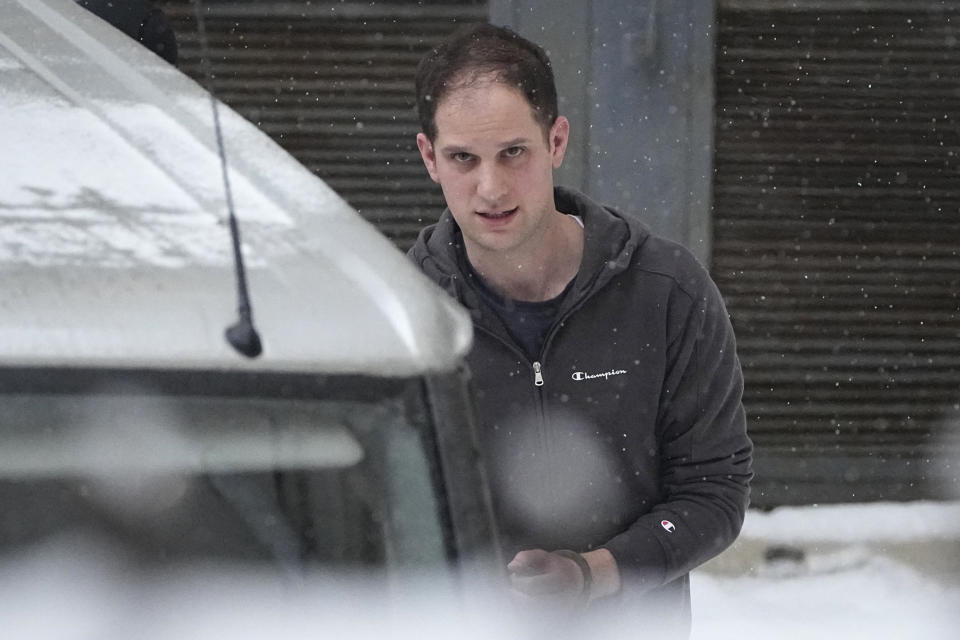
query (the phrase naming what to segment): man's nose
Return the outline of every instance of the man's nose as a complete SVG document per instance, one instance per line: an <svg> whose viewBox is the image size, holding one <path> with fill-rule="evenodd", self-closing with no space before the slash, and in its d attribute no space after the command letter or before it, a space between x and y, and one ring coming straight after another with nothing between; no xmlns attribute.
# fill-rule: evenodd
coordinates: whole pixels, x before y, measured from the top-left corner
<svg viewBox="0 0 960 640"><path fill-rule="evenodd" d="M491 204L498 204L502 202L506 196L509 189L507 179L500 168L491 165L485 167L481 167L477 189L478 196L485 202Z"/></svg>

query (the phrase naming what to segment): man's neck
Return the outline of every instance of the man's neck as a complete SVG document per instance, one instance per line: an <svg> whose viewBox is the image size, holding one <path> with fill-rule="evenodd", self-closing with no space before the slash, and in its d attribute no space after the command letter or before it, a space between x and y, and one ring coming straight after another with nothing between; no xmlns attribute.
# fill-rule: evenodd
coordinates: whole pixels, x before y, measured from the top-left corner
<svg viewBox="0 0 960 640"><path fill-rule="evenodd" d="M573 217L558 213L556 220L535 245L521 247L511 252L492 252L467 244L466 251L472 267L478 272L491 287L507 298L519 301L538 302L552 299L560 295L579 270L583 249L583 229Z"/></svg>

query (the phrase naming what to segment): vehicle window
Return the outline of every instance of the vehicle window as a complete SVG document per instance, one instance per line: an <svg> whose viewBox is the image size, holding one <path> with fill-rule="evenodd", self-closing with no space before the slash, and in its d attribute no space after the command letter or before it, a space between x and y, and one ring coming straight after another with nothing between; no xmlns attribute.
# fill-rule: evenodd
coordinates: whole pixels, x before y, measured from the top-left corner
<svg viewBox="0 0 960 640"><path fill-rule="evenodd" d="M13 393L0 395L0 551L9 554L46 540L75 536L105 538L146 563L178 561L199 558L264 562L292 572L315 566L383 567L444 562L445 552L437 502L421 437L397 399L370 402L242 397L169 396L138 392L108 393Z"/></svg>

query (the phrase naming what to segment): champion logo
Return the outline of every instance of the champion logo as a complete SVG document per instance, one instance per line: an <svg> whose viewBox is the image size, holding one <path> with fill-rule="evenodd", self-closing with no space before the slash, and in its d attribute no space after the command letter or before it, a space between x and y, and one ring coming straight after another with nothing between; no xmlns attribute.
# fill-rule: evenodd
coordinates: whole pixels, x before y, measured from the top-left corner
<svg viewBox="0 0 960 640"><path fill-rule="evenodd" d="M615 369L602 373L592 374L579 371L572 374L572 379L576 381L581 381L600 378L607 379L612 376L624 375L628 371L620 369Z"/></svg>
<svg viewBox="0 0 960 640"><path fill-rule="evenodd" d="M668 520L662 520L660 524L668 533L673 533L676 528L674 524Z"/></svg>

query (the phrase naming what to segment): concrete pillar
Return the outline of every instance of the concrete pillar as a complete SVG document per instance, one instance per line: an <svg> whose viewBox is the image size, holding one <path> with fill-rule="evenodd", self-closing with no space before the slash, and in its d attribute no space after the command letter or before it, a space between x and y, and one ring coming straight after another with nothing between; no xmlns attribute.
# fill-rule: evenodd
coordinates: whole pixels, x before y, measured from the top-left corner
<svg viewBox="0 0 960 640"><path fill-rule="evenodd" d="M639 217L657 232L686 244L705 263L709 262L713 139L715 0L489 0L491 22L508 26L544 46L553 61L560 97L560 110L572 120L573 136L564 168L558 174L558 182L582 189L596 199Z"/></svg>

